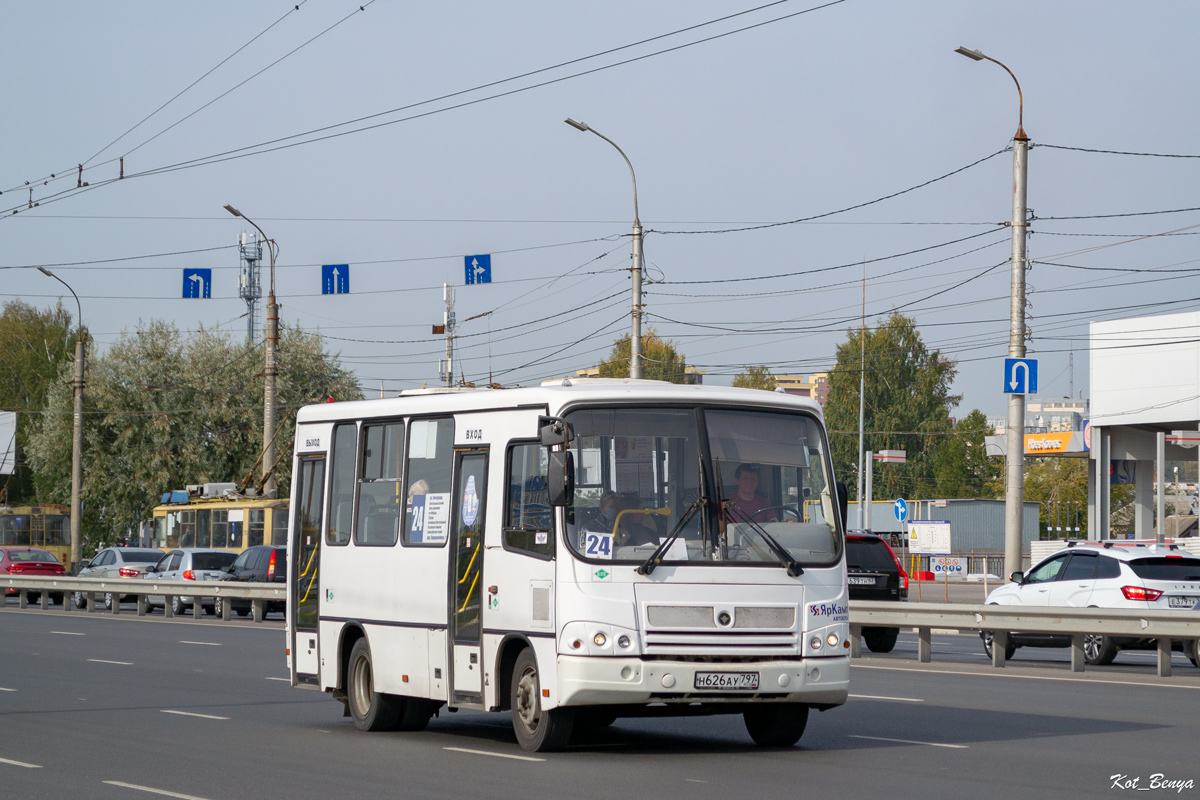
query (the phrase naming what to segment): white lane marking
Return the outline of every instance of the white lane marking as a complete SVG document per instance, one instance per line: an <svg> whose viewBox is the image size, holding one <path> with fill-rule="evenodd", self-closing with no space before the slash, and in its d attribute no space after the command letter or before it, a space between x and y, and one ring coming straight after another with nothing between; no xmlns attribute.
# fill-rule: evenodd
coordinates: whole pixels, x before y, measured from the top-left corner
<svg viewBox="0 0 1200 800"><path fill-rule="evenodd" d="M17 689L9 688L4 688L0 687L0 692L15 692L19 691Z"/></svg>
<svg viewBox="0 0 1200 800"><path fill-rule="evenodd" d="M1200 690L1200 686L1174 684L1127 681L1051 676L1024 675L1008 673L1003 670L998 670L994 673L984 672L975 672L963 670L945 670L892 667L868 665L851 665L859 669L875 669L897 671L971 676L982 677L1074 682L1104 684L1111 684L1123 686L1141 686L1176 689Z"/></svg>
<svg viewBox="0 0 1200 800"><path fill-rule="evenodd" d="M505 758L516 760L536 762L543 762L547 759L540 758L500 753L490 751L453 747L444 747L443 750L458 752L496 757Z"/></svg>
<svg viewBox="0 0 1200 800"><path fill-rule="evenodd" d="M969 749L967 745L948 744L893 738L856 735L847 735L852 738L909 744L930 746L957 749Z"/></svg>
<svg viewBox="0 0 1200 800"><path fill-rule="evenodd" d="M181 641L178 643L195 645L216 646L221 646L221 643L194 641L179 640Z"/></svg>
<svg viewBox="0 0 1200 800"><path fill-rule="evenodd" d="M175 710L160 710L164 713L217 720L226 720L230 719L229 717L210 715L192 712L188 712Z"/></svg>
<svg viewBox="0 0 1200 800"><path fill-rule="evenodd" d="M849 694L849 698L872 700L910 702L924 702L924 699L918 698L897 697L854 694Z"/></svg>
<svg viewBox="0 0 1200 800"><path fill-rule="evenodd" d="M93 659L89 658L87 661L96 663L100 663L116 665L133 665L133 662L128 662L111 660L97 659Z"/></svg>
<svg viewBox="0 0 1200 800"><path fill-rule="evenodd" d="M701 784L706 783L708 782L704 780L692 779L685 779L687 783L688 782L701 783Z"/></svg>
<svg viewBox="0 0 1200 800"><path fill-rule="evenodd" d="M0 758L0 763L27 768L41 768L43 766L9 759Z"/></svg>
<svg viewBox="0 0 1200 800"><path fill-rule="evenodd" d="M275 677L271 676L267 676L266 679L268 680L279 681L290 682L290 678Z"/></svg>
<svg viewBox="0 0 1200 800"><path fill-rule="evenodd" d="M81 632L59 631L50 631L51 634L64 635L81 636L85 636L86 634Z"/></svg>
<svg viewBox="0 0 1200 800"><path fill-rule="evenodd" d="M206 800L205 798L164 790L118 781L102 781L106 784L170 797L177 798L181 800Z"/></svg>

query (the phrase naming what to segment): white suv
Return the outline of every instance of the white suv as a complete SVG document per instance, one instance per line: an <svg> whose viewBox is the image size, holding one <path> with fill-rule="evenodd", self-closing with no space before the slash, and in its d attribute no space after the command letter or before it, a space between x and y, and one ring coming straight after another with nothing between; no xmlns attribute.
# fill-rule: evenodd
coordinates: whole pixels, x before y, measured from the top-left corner
<svg viewBox="0 0 1200 800"><path fill-rule="evenodd" d="M1151 609L1192 609L1200 600L1200 559L1170 545L1128 545L1106 542L1073 545L1053 554L1025 573L1013 573L1011 582L989 593L986 604ZM1086 663L1094 665L1110 664L1121 649L1145 649L1155 647L1154 640L1087 635L1084 647ZM1018 646L1068 647L1071 636L1047 634L1013 633L1009 635L1005 656L1010 659ZM1181 646L1191 661L1198 666L1197 641ZM991 656L991 633L982 633L986 653Z"/></svg>

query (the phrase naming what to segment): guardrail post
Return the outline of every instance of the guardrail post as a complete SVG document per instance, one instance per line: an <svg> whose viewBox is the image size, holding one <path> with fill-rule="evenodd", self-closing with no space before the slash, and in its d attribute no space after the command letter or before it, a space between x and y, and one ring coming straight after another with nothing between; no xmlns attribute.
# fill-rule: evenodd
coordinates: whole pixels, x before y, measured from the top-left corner
<svg viewBox="0 0 1200 800"><path fill-rule="evenodd" d="M116 616L120 613L119 609L121 596L119 592L109 593L111 597L111 613Z"/></svg>
<svg viewBox="0 0 1200 800"><path fill-rule="evenodd" d="M922 663L931 663L931 628L925 627L918 628L918 660Z"/></svg>
<svg viewBox="0 0 1200 800"><path fill-rule="evenodd" d="M222 608L221 619L228 622L232 616L232 607L231 598L225 597L227 598L222 598Z"/></svg>
<svg viewBox="0 0 1200 800"><path fill-rule="evenodd" d="M1157 641L1157 673L1159 677L1170 677L1172 673L1171 659L1172 655L1172 640L1168 638L1159 638Z"/></svg>
<svg viewBox="0 0 1200 800"><path fill-rule="evenodd" d="M198 595L193 595L192 612L193 619L200 619L203 614L202 598Z"/></svg>
<svg viewBox="0 0 1200 800"><path fill-rule="evenodd" d="M139 594L136 596L137 600L137 616L145 616L148 612L148 595L144 594Z"/></svg>
<svg viewBox="0 0 1200 800"><path fill-rule="evenodd" d="M266 601L258 599L252 600L253 617L253 621L257 623L263 622L265 614Z"/></svg>
<svg viewBox="0 0 1200 800"><path fill-rule="evenodd" d="M862 630L862 626L851 625L849 634L850 638L850 656L852 659L861 657L861 649L862 645L861 640Z"/></svg>
<svg viewBox="0 0 1200 800"><path fill-rule="evenodd" d="M26 609L28 606L28 590L21 587L18 591L18 605L20 609Z"/></svg>
<svg viewBox="0 0 1200 800"><path fill-rule="evenodd" d="M49 609L50 592L48 588L44 588L40 595L40 609L45 610Z"/></svg>
<svg viewBox="0 0 1200 800"><path fill-rule="evenodd" d="M992 665L996 668L1002 668L1006 666L1006 655L1008 634L1007 631L994 631L992 642Z"/></svg>
<svg viewBox="0 0 1200 800"><path fill-rule="evenodd" d="M1085 655L1084 648L1085 634L1073 634L1070 648L1071 658L1071 672L1083 672L1085 669Z"/></svg>
<svg viewBox="0 0 1200 800"><path fill-rule="evenodd" d="M173 596L167 595L164 598L164 616L167 618L174 618L173 601Z"/></svg>
<svg viewBox="0 0 1200 800"><path fill-rule="evenodd" d="M63 591L63 596L62 609L69 612L74 610L74 592Z"/></svg>
<svg viewBox="0 0 1200 800"><path fill-rule="evenodd" d="M97 611L97 593L93 592L87 592L86 595L87 598L88 612L93 613Z"/></svg>

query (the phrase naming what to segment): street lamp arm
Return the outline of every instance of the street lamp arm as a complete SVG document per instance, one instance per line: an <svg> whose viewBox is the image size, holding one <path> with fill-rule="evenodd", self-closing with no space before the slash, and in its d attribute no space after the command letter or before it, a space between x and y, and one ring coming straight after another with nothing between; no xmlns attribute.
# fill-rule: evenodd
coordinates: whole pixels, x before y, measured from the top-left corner
<svg viewBox="0 0 1200 800"><path fill-rule="evenodd" d="M83 334L81 305L78 297L70 285L49 270L44 267L38 267L38 270L44 274L55 279L67 288L73 296L77 304L77 324L81 337Z"/></svg>
<svg viewBox="0 0 1200 800"><path fill-rule="evenodd" d="M624 152L615 142L589 126L585 123L576 122L567 118L566 122L579 130L593 133L614 147L621 155L626 162L631 174L633 186L633 194L635 210L634 225L640 227L640 219L638 207L636 176L632 163Z"/></svg>
<svg viewBox="0 0 1200 800"><path fill-rule="evenodd" d="M1002 62L985 54L978 50L971 50L965 47L958 47L955 51L974 60L988 60L1002 67L1010 76L1013 80L1018 92L1019 104L1019 118L1018 129L1013 139L1022 140L1029 140L1023 129L1023 94L1018 80L1013 72Z"/></svg>

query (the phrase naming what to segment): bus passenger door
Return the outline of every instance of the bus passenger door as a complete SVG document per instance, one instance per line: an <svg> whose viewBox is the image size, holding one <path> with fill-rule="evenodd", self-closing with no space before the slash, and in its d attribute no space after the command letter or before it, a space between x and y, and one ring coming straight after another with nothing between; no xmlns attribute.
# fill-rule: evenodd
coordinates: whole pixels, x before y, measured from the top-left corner
<svg viewBox="0 0 1200 800"><path fill-rule="evenodd" d="M484 449L456 450L453 520L453 556L450 579L451 677L453 704L476 704L482 702L483 663L481 654L484 542L488 451Z"/></svg>
<svg viewBox="0 0 1200 800"><path fill-rule="evenodd" d="M292 527L291 555L288 566L292 573L288 610L291 631L292 685L319 686L318 623L320 593L319 570L319 552L324 491L325 457L300 457L296 496L292 500L295 515Z"/></svg>

